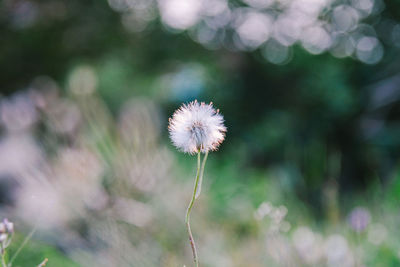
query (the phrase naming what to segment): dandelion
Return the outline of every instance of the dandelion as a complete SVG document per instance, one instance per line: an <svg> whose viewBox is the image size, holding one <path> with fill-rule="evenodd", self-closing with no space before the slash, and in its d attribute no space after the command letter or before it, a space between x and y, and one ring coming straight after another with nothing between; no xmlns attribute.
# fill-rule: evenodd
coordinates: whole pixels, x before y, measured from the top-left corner
<svg viewBox="0 0 400 267"><path fill-rule="evenodd" d="M215 110L212 104L198 103L196 100L186 105L185 104L175 112L170 120L169 129L171 139L173 143L177 148L186 153L193 154L197 153L200 151L204 153L217 150L219 146L223 141L225 136L226 128L223 123L223 116L219 114L219 110Z"/></svg>
<svg viewBox="0 0 400 267"><path fill-rule="evenodd" d="M219 112L219 110L215 110L212 104L198 103L196 99L195 101L185 104L178 109L169 120L169 128L170 137L173 143L179 150L192 155L197 153L197 170L193 194L187 210L185 220L188 232L195 265L199 267L197 252L190 226L190 213L195 201L199 196L201 191L201 187L205 165L209 151L216 151L225 138L226 129L223 117ZM205 154L201 163L201 153Z"/></svg>

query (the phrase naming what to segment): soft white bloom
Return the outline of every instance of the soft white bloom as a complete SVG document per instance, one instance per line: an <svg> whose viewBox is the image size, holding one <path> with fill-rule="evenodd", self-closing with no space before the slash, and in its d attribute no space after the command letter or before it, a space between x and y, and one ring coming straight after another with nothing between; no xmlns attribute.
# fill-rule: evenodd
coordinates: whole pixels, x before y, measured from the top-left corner
<svg viewBox="0 0 400 267"><path fill-rule="evenodd" d="M7 234L3 233L4 234L0 234L0 243L1 243L5 242L8 236Z"/></svg>
<svg viewBox="0 0 400 267"><path fill-rule="evenodd" d="M223 123L224 121L223 116L219 114L219 110L215 110L212 104L205 104L204 102L198 103L195 99L195 101L183 105L177 110L175 112L169 122L169 127L170 137L174 145L185 153L194 154L200 151L204 153L210 151L218 150L217 149L224 139L226 130L226 128Z"/></svg>
<svg viewBox="0 0 400 267"><path fill-rule="evenodd" d="M0 234L6 233L7 234L13 233L14 229L14 226L12 222L11 222L6 218L1 222L0 223Z"/></svg>

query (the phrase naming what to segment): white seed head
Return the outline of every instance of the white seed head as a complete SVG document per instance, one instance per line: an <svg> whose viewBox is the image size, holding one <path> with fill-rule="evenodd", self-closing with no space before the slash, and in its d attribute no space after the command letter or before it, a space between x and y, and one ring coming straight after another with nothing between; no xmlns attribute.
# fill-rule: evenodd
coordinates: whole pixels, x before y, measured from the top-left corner
<svg viewBox="0 0 400 267"><path fill-rule="evenodd" d="M223 123L224 123L223 117L218 110L215 110L212 104L205 104L204 102L198 103L195 99L195 101L183 105L177 110L175 112L169 122L169 129L170 137L173 143L177 148L185 153L194 154L200 151L204 153L209 151L213 151L217 150L219 146L225 138L226 128Z"/></svg>

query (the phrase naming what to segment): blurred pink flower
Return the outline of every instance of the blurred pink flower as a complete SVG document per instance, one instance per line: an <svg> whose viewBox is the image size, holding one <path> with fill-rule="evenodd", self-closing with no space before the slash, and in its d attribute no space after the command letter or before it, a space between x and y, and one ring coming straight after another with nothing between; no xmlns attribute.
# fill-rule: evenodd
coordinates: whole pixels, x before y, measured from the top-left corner
<svg viewBox="0 0 400 267"><path fill-rule="evenodd" d="M370 223L371 217L370 213L366 208L360 207L355 207L351 212L348 219L350 225L353 230L357 232L361 232L365 230L369 224Z"/></svg>

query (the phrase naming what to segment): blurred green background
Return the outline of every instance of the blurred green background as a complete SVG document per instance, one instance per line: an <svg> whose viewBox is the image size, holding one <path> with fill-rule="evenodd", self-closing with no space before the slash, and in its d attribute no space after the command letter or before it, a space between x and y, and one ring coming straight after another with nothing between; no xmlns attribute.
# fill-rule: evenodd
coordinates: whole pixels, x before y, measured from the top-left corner
<svg viewBox="0 0 400 267"><path fill-rule="evenodd" d="M49 258L48 266L179 266L190 265L191 256L183 222L185 203L189 200L195 164L195 158L175 152L168 138L167 119L182 103L194 100L213 102L224 116L229 132L219 151L210 155L205 174L205 189L194 210L193 231L199 240L200 260L210 266L400 266L400 243L398 239L400 182L399 178L400 114L400 7L399 1L366 0L338 1L324 0L149 0L63 1L3 0L0 4L0 73L1 99L0 188L1 214L21 225L20 234L27 233L37 212L29 204L46 214L36 223L43 226L16 265L29 266L45 257ZM77 193L83 182L96 191ZM71 185L71 177L78 179Z"/></svg>

